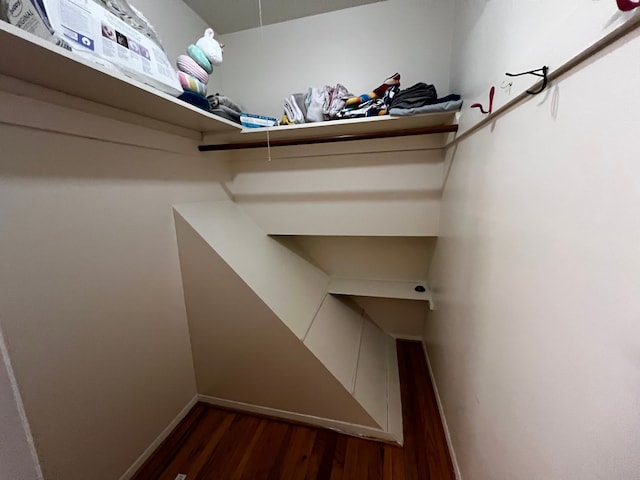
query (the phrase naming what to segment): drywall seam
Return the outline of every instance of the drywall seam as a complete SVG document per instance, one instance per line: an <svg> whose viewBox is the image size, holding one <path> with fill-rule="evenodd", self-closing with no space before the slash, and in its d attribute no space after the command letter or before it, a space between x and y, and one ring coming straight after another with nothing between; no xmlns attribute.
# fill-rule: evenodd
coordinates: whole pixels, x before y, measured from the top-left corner
<svg viewBox="0 0 640 480"><path fill-rule="evenodd" d="M310 331L315 321L320 310L326 299L328 294L325 294L322 300L318 306L314 315L304 335L301 339L301 340L304 344Z"/></svg>
<svg viewBox="0 0 640 480"><path fill-rule="evenodd" d="M11 362L3 333L0 328L0 352L6 368L11 385L12 391L25 435L29 448L38 480L44 480L44 477L31 431L22 399L18 386Z"/></svg>
<svg viewBox="0 0 640 480"><path fill-rule="evenodd" d="M142 466L151 456L160 445L173 431L195 405L198 400L198 396L196 394L188 403L149 446L145 450L140 456L127 470L120 478L120 480L130 480Z"/></svg>
<svg viewBox="0 0 640 480"><path fill-rule="evenodd" d="M455 476L457 480L462 480L461 474L452 442L442 403L440 397L436 382L431 365L431 364L426 346L422 338L421 341L427 363L429 374L435 395L436 400L444 431L449 451L454 469Z"/></svg>
<svg viewBox="0 0 640 480"><path fill-rule="evenodd" d="M364 310L362 309L361 318L362 322L361 320L360 338L358 346L358 352L355 369L353 375L351 388L350 392L355 398L355 394L356 386L358 375L358 370L360 365L360 361L362 350L362 346L364 333L365 321L368 321L364 316Z"/></svg>
<svg viewBox="0 0 640 480"><path fill-rule="evenodd" d="M276 418L301 424L324 428L335 431L341 434L378 440L398 445L402 445L402 439L397 437L392 433L370 427L319 417L250 404L241 402L198 394L198 400L207 404L250 414L256 414L271 418Z"/></svg>

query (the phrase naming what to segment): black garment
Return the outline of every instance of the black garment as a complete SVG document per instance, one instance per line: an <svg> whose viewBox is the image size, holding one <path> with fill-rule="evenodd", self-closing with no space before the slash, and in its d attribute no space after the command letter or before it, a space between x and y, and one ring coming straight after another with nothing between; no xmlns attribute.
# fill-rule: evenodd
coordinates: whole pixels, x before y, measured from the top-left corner
<svg viewBox="0 0 640 480"><path fill-rule="evenodd" d="M220 105L215 108L209 108L211 113L229 120L239 124L241 124L240 116L241 114L231 108L224 105Z"/></svg>
<svg viewBox="0 0 640 480"><path fill-rule="evenodd" d="M434 85L429 85L423 82L418 83L397 93L391 103L390 108L415 108L430 104L437 99L437 93Z"/></svg>
<svg viewBox="0 0 640 480"><path fill-rule="evenodd" d="M227 107L232 110L241 113L246 110L242 106L233 100L226 96L217 93L214 95L210 95L206 97L210 105L210 109L216 109L222 106Z"/></svg>

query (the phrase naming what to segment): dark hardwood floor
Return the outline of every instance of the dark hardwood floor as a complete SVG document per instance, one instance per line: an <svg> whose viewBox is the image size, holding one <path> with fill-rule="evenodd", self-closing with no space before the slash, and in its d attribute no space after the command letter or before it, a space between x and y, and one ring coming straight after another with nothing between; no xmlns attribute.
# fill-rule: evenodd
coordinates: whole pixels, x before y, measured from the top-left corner
<svg viewBox="0 0 640 480"><path fill-rule="evenodd" d="M419 342L398 341L398 356L403 410L404 448L344 435L328 430L302 426L197 404L137 473L133 480L175 480L178 474L186 474L186 480L313 480L453 480L455 477L422 347Z"/></svg>

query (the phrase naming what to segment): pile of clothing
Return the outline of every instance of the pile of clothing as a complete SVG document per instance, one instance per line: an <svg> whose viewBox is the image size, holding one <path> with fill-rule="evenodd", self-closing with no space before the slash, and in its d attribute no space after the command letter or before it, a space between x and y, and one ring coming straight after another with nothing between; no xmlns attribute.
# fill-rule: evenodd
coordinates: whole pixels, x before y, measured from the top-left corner
<svg viewBox="0 0 640 480"><path fill-rule="evenodd" d="M214 114L232 121L241 125L240 115L244 110L242 106L233 100L226 96L217 93L214 95L210 95L206 97L209 104L209 111Z"/></svg>
<svg viewBox="0 0 640 480"><path fill-rule="evenodd" d="M460 109L463 103L460 95L453 94L440 98L437 97L435 86L420 82L404 90L399 91L390 102L389 114L396 116L405 116L437 112L456 111Z"/></svg>
<svg viewBox="0 0 640 480"><path fill-rule="evenodd" d="M386 115L405 116L437 112L457 111L462 107L462 100L460 95L449 95L439 99L434 85L427 84L423 82L418 83L404 90L400 90L400 74L396 73L388 78L379 86L370 92L359 96L354 96L343 85L329 86L322 88L309 88L306 93L295 93L284 100L284 115L281 124L298 124L338 119L346 119Z"/></svg>
<svg viewBox="0 0 640 480"><path fill-rule="evenodd" d="M344 108L347 99L353 95L343 85L339 84L335 86L325 86L323 89L314 87L308 89L307 93L295 93L288 97L284 101L284 113L282 121L283 124L298 124L337 119L340 111Z"/></svg>
<svg viewBox="0 0 640 480"><path fill-rule="evenodd" d="M295 93L284 100L284 109L283 124L297 124L323 121L328 120L366 117L386 115L390 104L395 94L399 91L400 81L400 74L396 73L388 78L379 86L370 92L362 95L356 96L349 92L347 88L340 84L318 88L313 87L308 89L307 93Z"/></svg>
<svg viewBox="0 0 640 480"><path fill-rule="evenodd" d="M356 118L378 116L387 114L389 106L400 88L400 79L401 77L399 73L395 73L384 81L384 82L370 93L346 99L345 106L338 114L338 118Z"/></svg>

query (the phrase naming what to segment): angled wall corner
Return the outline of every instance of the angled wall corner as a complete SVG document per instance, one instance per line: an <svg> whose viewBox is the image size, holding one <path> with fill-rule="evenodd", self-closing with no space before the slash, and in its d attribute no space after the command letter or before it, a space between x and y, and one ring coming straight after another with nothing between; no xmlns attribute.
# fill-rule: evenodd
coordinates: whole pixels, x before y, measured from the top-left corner
<svg viewBox="0 0 640 480"><path fill-rule="evenodd" d="M175 208L175 219L198 390L199 394L267 408L379 429L379 425L340 382L303 343L300 336L259 296L257 291L227 263L226 259L201 236L203 230L193 228L189 208ZM326 284L323 284L319 300L312 298L312 304L318 303L309 313L309 326L325 294ZM207 206L233 210L238 207L228 202ZM265 235L263 240L278 244Z"/></svg>
<svg viewBox="0 0 640 480"><path fill-rule="evenodd" d="M36 453L33 447L30 429L22 412L21 400L13 374L1 329L0 330L0 479L40 480L42 473L35 457Z"/></svg>

